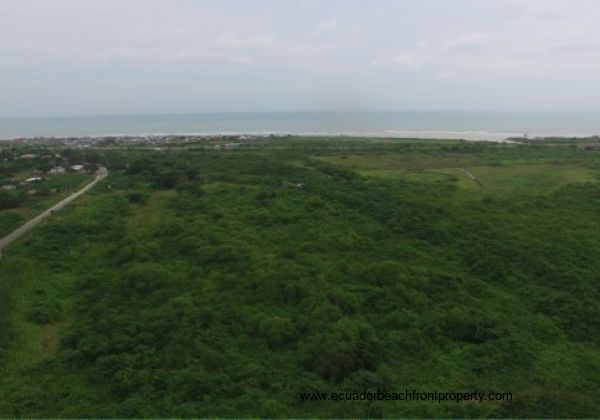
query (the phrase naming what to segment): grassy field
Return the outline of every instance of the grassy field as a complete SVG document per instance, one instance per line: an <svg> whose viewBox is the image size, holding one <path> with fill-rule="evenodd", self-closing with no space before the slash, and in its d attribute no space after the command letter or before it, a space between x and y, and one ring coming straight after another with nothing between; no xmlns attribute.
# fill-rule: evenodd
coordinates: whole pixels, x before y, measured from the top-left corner
<svg viewBox="0 0 600 420"><path fill-rule="evenodd" d="M597 395L600 375L600 257L600 154L561 145L482 144L461 142L299 138L267 141L236 150L104 151L102 157L109 167L110 177L6 250L0 265L0 416L13 417L527 417L600 417ZM382 401L304 401L301 392L402 392L406 389L427 392L511 392L512 400L474 402Z"/></svg>

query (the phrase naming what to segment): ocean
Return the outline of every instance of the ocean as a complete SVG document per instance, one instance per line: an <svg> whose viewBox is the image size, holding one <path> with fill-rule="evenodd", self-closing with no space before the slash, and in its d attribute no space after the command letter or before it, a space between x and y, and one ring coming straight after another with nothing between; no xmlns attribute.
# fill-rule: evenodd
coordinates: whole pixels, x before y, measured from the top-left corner
<svg viewBox="0 0 600 420"><path fill-rule="evenodd" d="M501 140L510 137L562 136L567 137L596 135L600 133L600 113L490 112L270 112L258 113L222 113L103 116L47 118L0 118L0 139L46 136L64 137L120 135L201 134L254 134L283 133L313 135L333 135L424 138L447 138L471 140Z"/></svg>

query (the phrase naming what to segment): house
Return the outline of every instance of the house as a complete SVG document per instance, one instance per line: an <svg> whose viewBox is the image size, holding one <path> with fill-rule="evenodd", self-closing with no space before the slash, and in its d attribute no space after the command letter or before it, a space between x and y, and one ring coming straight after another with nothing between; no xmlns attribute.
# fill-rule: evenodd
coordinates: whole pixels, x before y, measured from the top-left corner
<svg viewBox="0 0 600 420"><path fill-rule="evenodd" d="M64 174L65 172L65 168L61 166L58 166L53 168L48 172L51 174Z"/></svg>
<svg viewBox="0 0 600 420"><path fill-rule="evenodd" d="M301 183L291 183L290 182L286 183L286 185L292 188L296 188L299 189L303 188L303 184Z"/></svg>
<svg viewBox="0 0 600 420"><path fill-rule="evenodd" d="M25 180L26 183L30 183L42 181L42 178L40 177L31 177Z"/></svg>
<svg viewBox="0 0 600 420"><path fill-rule="evenodd" d="M22 154L21 156L20 154L20 159L27 160L31 160L36 158L38 156L35 154Z"/></svg>
<svg viewBox="0 0 600 420"><path fill-rule="evenodd" d="M84 165L72 165L71 168L72 170L77 171L81 171L84 167Z"/></svg>

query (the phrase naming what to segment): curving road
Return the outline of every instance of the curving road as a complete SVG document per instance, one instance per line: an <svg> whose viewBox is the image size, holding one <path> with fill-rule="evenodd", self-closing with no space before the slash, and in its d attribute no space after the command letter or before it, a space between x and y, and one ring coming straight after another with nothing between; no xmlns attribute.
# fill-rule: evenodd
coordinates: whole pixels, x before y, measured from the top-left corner
<svg viewBox="0 0 600 420"><path fill-rule="evenodd" d="M14 241L32 229L48 217L54 212L63 208L71 202L88 191L108 175L108 170L101 166L97 171L95 179L80 190L69 196L26 223L14 231L3 238L0 239L0 252Z"/></svg>

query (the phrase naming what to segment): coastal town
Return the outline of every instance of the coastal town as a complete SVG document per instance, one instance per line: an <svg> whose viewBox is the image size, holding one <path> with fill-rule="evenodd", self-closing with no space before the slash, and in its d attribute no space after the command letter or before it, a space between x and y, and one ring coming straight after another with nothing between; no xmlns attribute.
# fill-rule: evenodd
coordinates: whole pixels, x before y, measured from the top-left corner
<svg viewBox="0 0 600 420"><path fill-rule="evenodd" d="M158 152L170 149L199 148L218 150L227 150L239 148L250 143L256 145L273 139L289 137L289 134L269 134L259 135L226 134L222 135L170 135L124 136L39 137L11 139L0 141L0 160L3 164L0 174L0 209L4 207L9 208L40 196L48 196L71 191L74 185L79 185L82 180L90 177L98 170L101 158L98 152L102 150L121 149L140 149Z"/></svg>
<svg viewBox="0 0 600 420"><path fill-rule="evenodd" d="M246 142L292 137L290 133L266 133L264 134L211 134L151 135L127 135L58 137L54 136L42 137L22 137L11 139L0 140L0 148L25 146L34 147L73 148L79 149L94 148L106 148L114 146L131 146L155 147L177 145L199 145L214 149L227 148L233 148L241 145Z"/></svg>

